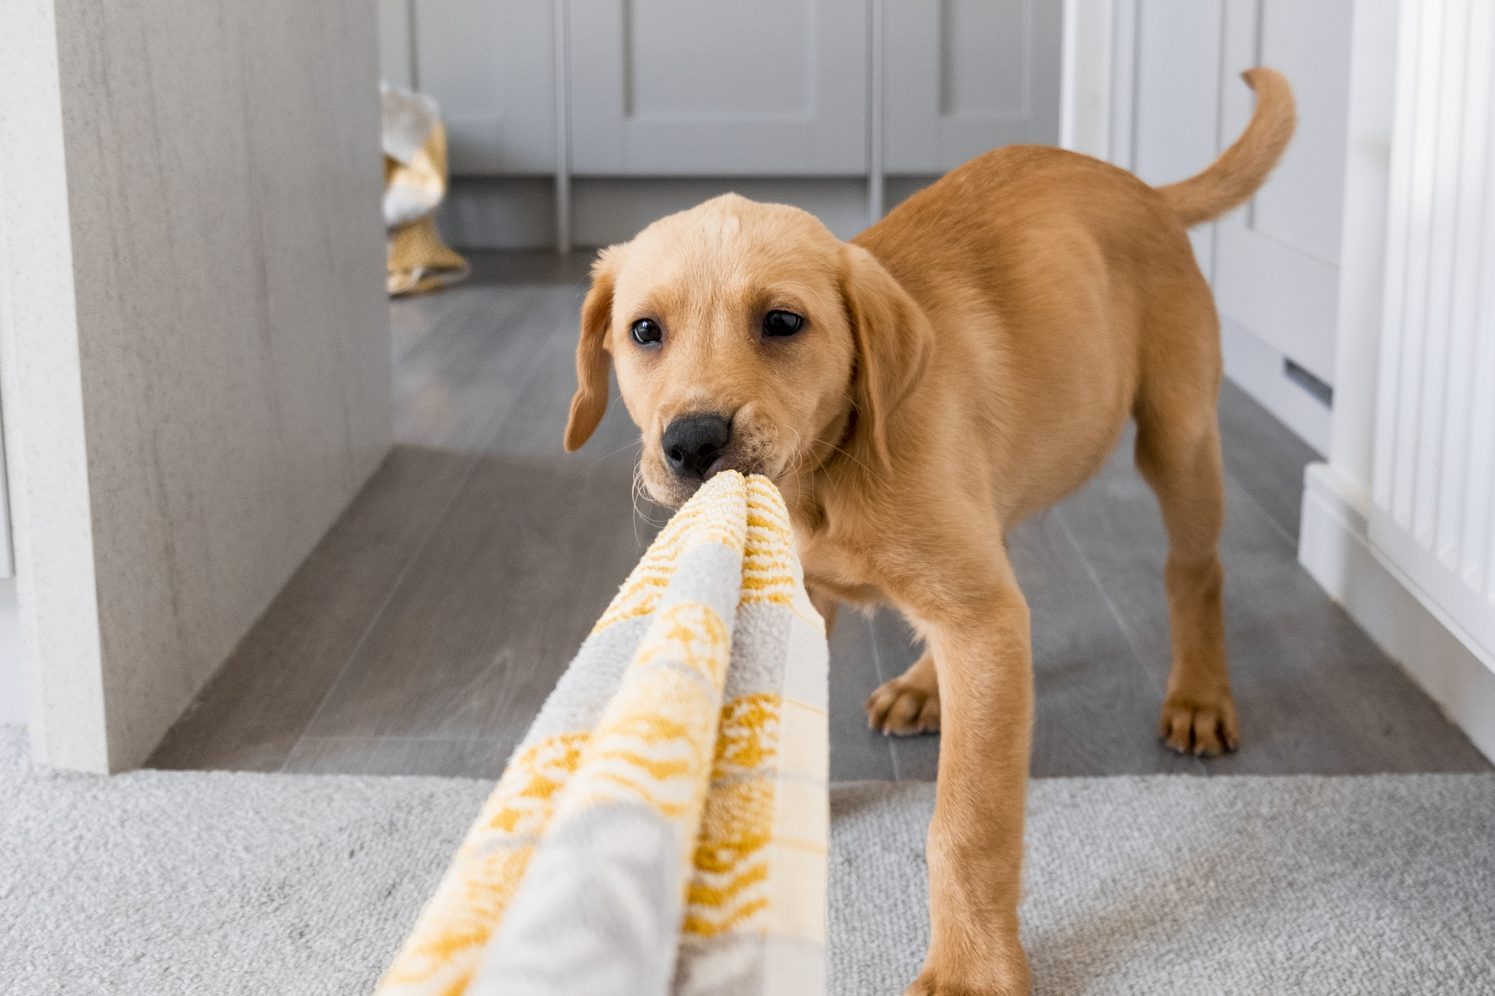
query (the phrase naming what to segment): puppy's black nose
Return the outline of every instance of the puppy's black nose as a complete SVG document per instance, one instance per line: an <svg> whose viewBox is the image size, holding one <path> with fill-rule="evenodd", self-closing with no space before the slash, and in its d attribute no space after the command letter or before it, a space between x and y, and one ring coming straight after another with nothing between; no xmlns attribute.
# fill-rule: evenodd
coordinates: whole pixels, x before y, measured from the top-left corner
<svg viewBox="0 0 1495 996"><path fill-rule="evenodd" d="M687 415L676 419L667 426L662 437L662 448L668 465L677 476L705 480L712 465L725 449L730 438L730 422L722 416L713 413Z"/></svg>

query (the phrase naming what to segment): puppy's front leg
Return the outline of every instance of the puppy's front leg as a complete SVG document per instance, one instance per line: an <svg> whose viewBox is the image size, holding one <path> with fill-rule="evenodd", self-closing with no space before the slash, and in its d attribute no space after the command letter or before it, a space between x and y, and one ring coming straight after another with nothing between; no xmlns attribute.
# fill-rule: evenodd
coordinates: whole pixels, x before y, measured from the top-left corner
<svg viewBox="0 0 1495 996"><path fill-rule="evenodd" d="M839 603L824 589L807 580L806 584L807 594L812 605L821 616L823 620L827 639L829 639L834 628Z"/></svg>
<svg viewBox="0 0 1495 996"><path fill-rule="evenodd" d="M1027 994L1031 988L1031 977L1018 930L1024 814L1033 707L1029 617L1026 603L1004 558L985 583L978 584L940 606L928 602L917 616L927 629L937 668L942 720L936 803L927 843L932 936L923 971L907 992L912 996L943 994Z"/></svg>

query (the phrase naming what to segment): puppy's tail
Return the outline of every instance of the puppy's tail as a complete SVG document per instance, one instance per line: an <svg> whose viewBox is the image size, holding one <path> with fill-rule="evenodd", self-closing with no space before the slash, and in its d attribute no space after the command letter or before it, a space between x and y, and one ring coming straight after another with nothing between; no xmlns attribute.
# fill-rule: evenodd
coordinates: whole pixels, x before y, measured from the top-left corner
<svg viewBox="0 0 1495 996"><path fill-rule="evenodd" d="M1244 71L1243 78L1257 94L1256 107L1245 131L1214 163L1196 176L1157 189L1187 227L1214 219L1249 199L1263 183L1282 155L1294 131L1296 121L1295 104L1290 86L1282 74L1270 68L1260 67Z"/></svg>

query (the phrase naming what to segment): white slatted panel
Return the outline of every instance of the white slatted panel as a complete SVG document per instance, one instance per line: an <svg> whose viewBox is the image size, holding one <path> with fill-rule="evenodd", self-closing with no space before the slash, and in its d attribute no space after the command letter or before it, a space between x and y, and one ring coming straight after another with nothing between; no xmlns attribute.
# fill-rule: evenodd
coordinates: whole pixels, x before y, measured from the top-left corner
<svg viewBox="0 0 1495 996"><path fill-rule="evenodd" d="M1486 0L1410 0L1402 5L1401 58L1393 148L1383 335L1379 377L1371 538L1444 614L1487 652L1495 654L1495 368L1495 102L1491 96L1495 50L1495 5Z"/></svg>

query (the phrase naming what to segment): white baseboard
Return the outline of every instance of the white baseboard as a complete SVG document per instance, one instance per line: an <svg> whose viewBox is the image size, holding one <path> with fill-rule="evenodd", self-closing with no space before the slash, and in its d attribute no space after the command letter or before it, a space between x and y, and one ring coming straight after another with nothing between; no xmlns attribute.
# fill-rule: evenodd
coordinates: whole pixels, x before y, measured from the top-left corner
<svg viewBox="0 0 1495 996"><path fill-rule="evenodd" d="M571 179L572 241L578 247L600 247L629 239L657 218L682 210L722 193L735 192L752 199L796 204L817 215L839 237L848 238L867 225L866 181L858 178L807 178L785 179L741 178L576 178ZM454 181L438 222L445 239L459 250L555 248L554 189L549 179L517 178L459 178Z"/></svg>
<svg viewBox="0 0 1495 996"><path fill-rule="evenodd" d="M24 664L14 578L0 578L0 724L22 724L27 720L23 682Z"/></svg>
<svg viewBox="0 0 1495 996"><path fill-rule="evenodd" d="M1351 487L1339 479L1327 464L1312 464L1306 472L1298 561L1392 659L1396 660L1488 759L1495 760L1495 671L1466 644L1414 582L1376 552L1368 538L1365 519Z"/></svg>
<svg viewBox="0 0 1495 996"><path fill-rule="evenodd" d="M1284 355L1247 330L1222 316L1221 326L1222 348L1226 375L1321 455L1329 452L1332 417L1332 410L1287 376L1284 371Z"/></svg>
<svg viewBox="0 0 1495 996"><path fill-rule="evenodd" d="M745 178L574 177L571 182L572 240L577 246L596 247L630 239L652 221L729 191L757 200L794 204L814 213L839 238L849 238L868 225L867 180L855 177ZM554 182L542 177L455 178L437 223L445 239L457 249L552 249L556 245ZM928 177L887 177L886 198L889 208L932 180Z"/></svg>

